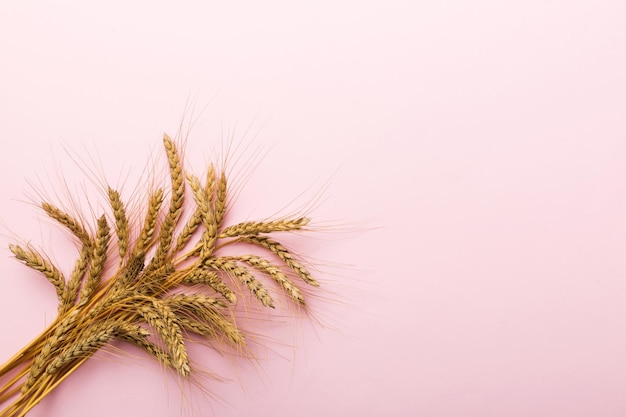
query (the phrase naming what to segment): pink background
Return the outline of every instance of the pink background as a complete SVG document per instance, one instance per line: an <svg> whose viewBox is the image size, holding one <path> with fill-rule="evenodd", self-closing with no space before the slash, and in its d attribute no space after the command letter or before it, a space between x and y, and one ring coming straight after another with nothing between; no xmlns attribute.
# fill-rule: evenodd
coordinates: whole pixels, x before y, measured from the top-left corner
<svg viewBox="0 0 626 417"><path fill-rule="evenodd" d="M189 139L191 165L201 167L231 134L238 142L270 150L242 189L235 217L267 217L296 199L293 207L311 200L329 183L312 215L325 230L297 246L319 265L323 298L312 302L323 325L298 322L272 329L257 369L213 356L206 350L193 351L232 382L205 381L215 400L192 391L193 405L181 406L181 387L149 360L99 356L74 375L31 415L96 416L123 415L152 416L617 416L626 414L626 78L626 3L622 1L382 1L254 2L148 1L92 3L67 1L0 2L0 122L3 150L0 157L2 248L17 235L52 249L56 260L74 255L63 234L33 207L29 182L64 189L58 172L63 171L75 195L81 174L63 147L86 159L100 160L108 179L130 191L150 153L161 162L160 134L176 131L187 103L197 103L198 120ZM1 248L0 359L5 360L45 327L55 315L54 290L15 261Z"/></svg>

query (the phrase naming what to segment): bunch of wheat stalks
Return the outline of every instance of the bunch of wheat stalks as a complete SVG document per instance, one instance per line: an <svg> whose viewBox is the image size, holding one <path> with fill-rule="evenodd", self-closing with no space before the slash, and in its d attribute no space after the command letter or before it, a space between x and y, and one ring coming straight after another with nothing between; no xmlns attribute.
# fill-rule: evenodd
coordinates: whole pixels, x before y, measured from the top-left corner
<svg viewBox="0 0 626 417"><path fill-rule="evenodd" d="M0 416L23 416L99 349L116 339L129 342L143 349L166 367L187 378L194 370L188 358L186 343L192 334L244 350L247 338L233 320L232 307L237 301L237 285L245 286L264 307L275 307L271 295L258 278L264 275L275 281L298 306L305 306L302 293L290 277L297 277L309 285L318 286L305 267L282 245L271 237L270 233L302 229L310 221L306 217L262 222L245 222L228 226L223 225L227 203L227 181L224 172L219 174L210 165L204 184L195 176L183 172L180 153L172 139L163 135L171 180L171 197L168 207L162 212L165 192L161 187L151 193L145 217L139 230L132 230L119 192L109 187L108 195L115 231L120 264L107 280L105 265L112 235L106 215L98 218L96 235L91 235L83 223L50 203L43 203L42 208L52 218L68 229L80 242L81 250L68 279L45 257L30 246L11 245L10 249L17 259L44 275L55 288L59 300L58 317L47 329L0 368L0 375L5 381L0 390L0 403L8 403ZM215 250L236 242L245 242L267 252L271 260L256 255L216 256ZM195 209L185 222L181 219L187 186L193 194Z"/></svg>

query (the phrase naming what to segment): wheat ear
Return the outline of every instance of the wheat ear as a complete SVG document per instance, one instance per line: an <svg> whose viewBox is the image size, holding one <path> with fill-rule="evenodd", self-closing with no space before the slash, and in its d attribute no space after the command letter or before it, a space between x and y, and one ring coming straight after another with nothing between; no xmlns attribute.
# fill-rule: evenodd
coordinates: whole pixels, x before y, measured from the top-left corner
<svg viewBox="0 0 626 417"><path fill-rule="evenodd" d="M171 356L158 346L148 340L147 337L150 336L150 332L139 326L131 324L125 323L120 326L119 339L125 340L139 347L157 359L164 366L175 369Z"/></svg>
<svg viewBox="0 0 626 417"><path fill-rule="evenodd" d="M85 304L90 298L92 294L101 280L101 276L105 266L107 256L107 252L110 236L110 230L105 216L103 214L98 221L98 230L93 250L91 267L88 272L82 289L80 293L80 305Z"/></svg>
<svg viewBox="0 0 626 417"><path fill-rule="evenodd" d="M273 278L287 293L291 298L301 305L305 305L305 300L300 291L292 281L287 278L286 274L282 272L279 268L274 265L267 260L258 256L250 255L241 255L243 256L234 257L232 258L242 261Z"/></svg>
<svg viewBox="0 0 626 417"><path fill-rule="evenodd" d="M221 295L232 304L236 303L237 299L235 294L222 280L217 273L203 268L196 268L182 280L181 284L186 284L193 285L197 284L210 286L214 290Z"/></svg>
<svg viewBox="0 0 626 417"><path fill-rule="evenodd" d="M54 286L61 306L63 302L63 298L65 283L65 278L59 269L32 248L24 249L20 246L11 244L9 248L16 258L31 268L36 270L43 274L48 280Z"/></svg>
<svg viewBox="0 0 626 417"><path fill-rule="evenodd" d="M267 233L300 230L310 222L310 219L306 217L301 217L301 218L289 220L286 219L268 222L244 222L224 228L219 235L220 238L225 238L257 234L262 233Z"/></svg>
<svg viewBox="0 0 626 417"><path fill-rule="evenodd" d="M171 197L169 209L161 225L159 246L151 263L150 269L162 266L166 259L169 251L172 240L175 227L182 213L184 198L184 192L185 186L182 166L176 146L169 136L165 133L163 140L167 156L170 171L171 183Z"/></svg>
<svg viewBox="0 0 626 417"><path fill-rule="evenodd" d="M164 194L163 189L160 188L150 195L148 207L140 234L133 250L133 257L142 257L145 253L147 249L151 244L155 230L159 212L163 202Z"/></svg>
<svg viewBox="0 0 626 417"><path fill-rule="evenodd" d="M51 355L63 342L67 337L69 332L75 324L78 318L78 310L74 310L74 311L59 321L55 328L54 332L50 336L44 343L41 349L34 359L29 369L29 373L22 387L21 392L26 393L33 385L36 379L42 372L47 361L51 360Z"/></svg>
<svg viewBox="0 0 626 417"><path fill-rule="evenodd" d="M183 228L177 239L176 246L175 244L174 252L179 252L189 241L198 228L202 223L201 210L200 206L196 208ZM204 190L205 198L209 205L209 206L213 204L215 189L215 171L213 165L211 164L208 169L205 188Z"/></svg>
<svg viewBox="0 0 626 417"><path fill-rule="evenodd" d="M169 307L164 303L156 299L152 299L147 304L140 306L138 311L147 322L151 326L156 330L167 346L171 354L174 366L182 376L188 376L190 372L190 368L186 349L178 321L175 315Z"/></svg>
<svg viewBox="0 0 626 417"><path fill-rule="evenodd" d="M83 245L87 245L91 244L91 240L89 234L84 227L81 222L75 219L55 206L47 202L43 202L41 207L50 217L64 226L69 230L80 240Z"/></svg>
<svg viewBox="0 0 626 417"><path fill-rule="evenodd" d="M216 270L223 271L231 275L246 285L253 294L264 306L274 308L274 303L271 297L267 291L263 286L249 270L230 259L221 257L222 258L211 258L205 261L205 265Z"/></svg>
<svg viewBox="0 0 626 417"><path fill-rule="evenodd" d="M65 286L63 296L62 303L59 310L59 315L65 314L75 304L79 289L84 276L89 266L89 263L92 258L93 247L91 246L84 245L81 250L78 258L76 261L68 282Z"/></svg>
<svg viewBox="0 0 626 417"><path fill-rule="evenodd" d="M128 250L130 236L128 220L124 204L121 200L120 195L118 191L108 187L108 195L110 204L113 212L118 240L117 244L120 260L120 264L122 264Z"/></svg>
<svg viewBox="0 0 626 417"><path fill-rule="evenodd" d="M46 368L46 373L53 375L60 369L72 361L90 356L103 346L112 340L116 336L119 326L119 322L101 322L86 328L80 335L77 341L69 345L52 360Z"/></svg>
<svg viewBox="0 0 626 417"><path fill-rule="evenodd" d="M275 254L305 282L310 285L315 287L319 287L319 283L314 279L312 277L310 273L301 263L297 261L291 253L283 246L280 243L265 236L259 236L254 235L250 236L241 237L239 241L246 242L260 246L269 250Z"/></svg>

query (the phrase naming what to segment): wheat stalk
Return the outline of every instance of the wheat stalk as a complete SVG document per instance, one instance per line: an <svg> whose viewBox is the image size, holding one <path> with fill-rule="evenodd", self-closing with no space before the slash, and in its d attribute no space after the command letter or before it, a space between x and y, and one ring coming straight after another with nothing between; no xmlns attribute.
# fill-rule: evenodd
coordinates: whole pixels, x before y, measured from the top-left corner
<svg viewBox="0 0 626 417"><path fill-rule="evenodd" d="M55 288L59 302L58 318L48 328L0 368L0 400L5 406L0 417L23 416L96 352L118 338L139 347L165 367L186 378L195 372L188 355L186 334L190 333L214 343L235 346L240 353L247 346L245 333L235 320L239 286L228 285L241 282L264 307L274 307L274 300L260 279L264 276L278 283L297 305L306 306L301 290L286 275L291 270L308 285L319 286L301 262L277 241L269 237L272 233L302 230L310 221L305 217L267 221L248 221L227 226L228 184L224 170L218 176L213 165L208 166L204 187L197 176L184 172L181 153L172 139L165 134L163 140L170 176L169 205L161 215L165 191L159 187L148 196L145 217L138 230L132 230L125 204L117 190L107 186L106 192L117 239L112 240L106 214L98 217L95 235L91 237L82 221L47 202L42 203L43 210L72 233L81 243L79 254L67 282L60 268L30 246L10 245L10 249L18 260L41 273ZM215 251L241 242L253 244L280 260L279 265L259 255L216 255ZM195 207L182 225L187 178ZM111 244L117 247L118 267L110 272L106 267ZM185 247L197 236L191 249L185 252ZM198 291L209 288L215 296ZM184 292L191 284L197 292Z"/></svg>

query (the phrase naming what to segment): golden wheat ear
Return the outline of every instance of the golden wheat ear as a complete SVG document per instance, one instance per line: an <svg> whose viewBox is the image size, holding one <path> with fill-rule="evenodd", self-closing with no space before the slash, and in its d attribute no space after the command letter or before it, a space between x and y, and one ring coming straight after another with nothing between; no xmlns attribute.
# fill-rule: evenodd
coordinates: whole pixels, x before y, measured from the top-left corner
<svg viewBox="0 0 626 417"><path fill-rule="evenodd" d="M247 344L249 334L236 323L243 312L248 317L248 302L238 306L239 300L256 299L259 307L277 307L269 289L276 287L282 289L282 296L299 306L306 306L304 294L289 277L298 276L308 285L319 286L299 259L276 240L281 233L305 231L310 219L305 217L225 224L229 201L229 186L224 169L218 174L212 164L208 167L204 186L198 176L184 171L182 155L174 140L164 134L163 141L169 175L169 192L159 186L146 196L145 216L127 212L127 205L123 202L119 191L108 186L104 193L109 213L97 217L95 232L91 236L80 220L83 216L72 216L50 203L42 203L42 209L53 219L69 230L80 243L80 251L67 281L61 269L31 246L12 245L8 247L18 260L42 274L54 287L59 301L58 317L49 327L0 368L0 400L6 407L0 415L4 417L22 417L90 357L117 339L137 346L167 369L183 378L189 378L199 371L191 364L187 344L198 339L207 342L219 352L253 353ZM228 254L233 246L241 243L255 246L268 256ZM112 246L117 248L118 262L111 262ZM185 220L183 214L186 203L192 211ZM263 279L272 283L269 287L264 286ZM142 222L128 221L143 217ZM192 199L185 196L190 190Z"/></svg>

